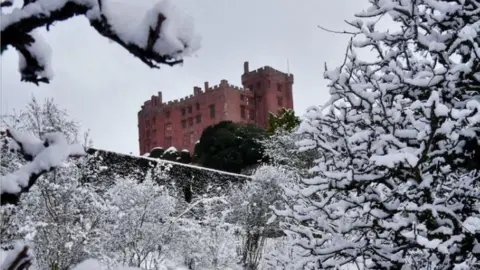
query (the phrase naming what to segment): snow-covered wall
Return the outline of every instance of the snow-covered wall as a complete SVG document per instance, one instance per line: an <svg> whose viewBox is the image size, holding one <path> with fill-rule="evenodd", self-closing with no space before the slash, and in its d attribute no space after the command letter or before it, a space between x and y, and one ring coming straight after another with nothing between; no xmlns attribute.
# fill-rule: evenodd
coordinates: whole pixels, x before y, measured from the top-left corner
<svg viewBox="0 0 480 270"><path fill-rule="evenodd" d="M207 197L219 195L224 195L231 187L241 185L252 178L248 176L225 172L196 166L158 159L129 155L91 148L87 152L89 153L88 157L89 169L97 174L99 179L110 179L114 180L117 177L133 177L141 179L150 171L154 179L160 183L174 188L178 194L183 194L187 201L197 197ZM158 173L158 169L166 174L168 177Z"/></svg>

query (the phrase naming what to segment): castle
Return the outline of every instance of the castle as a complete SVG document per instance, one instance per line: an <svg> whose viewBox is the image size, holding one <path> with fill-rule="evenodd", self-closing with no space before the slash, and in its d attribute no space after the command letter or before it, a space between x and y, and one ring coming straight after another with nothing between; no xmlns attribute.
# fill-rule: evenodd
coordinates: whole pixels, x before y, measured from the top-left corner
<svg viewBox="0 0 480 270"><path fill-rule="evenodd" d="M161 92L144 103L138 114L139 148L141 156L156 147L166 148L173 146L179 150L186 149L193 153L195 143L199 140L204 128L226 120L242 123L254 124L262 128L267 128L269 112L276 113L283 108L293 109L292 87L294 80L294 76L279 71L268 66L253 71L249 71L249 62L244 62L244 71L241 77L242 87L232 85L226 80L221 80L220 84L212 87L206 81L203 89L197 86L193 87L193 95L173 101L163 102Z"/></svg>

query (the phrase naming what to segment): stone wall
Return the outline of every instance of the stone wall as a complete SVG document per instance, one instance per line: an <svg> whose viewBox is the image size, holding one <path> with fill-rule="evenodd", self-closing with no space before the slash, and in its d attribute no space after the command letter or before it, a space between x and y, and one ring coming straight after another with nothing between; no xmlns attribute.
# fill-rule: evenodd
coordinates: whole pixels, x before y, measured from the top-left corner
<svg viewBox="0 0 480 270"><path fill-rule="evenodd" d="M241 175L185 164L169 161L123 154L91 148L88 151L88 159L87 161L89 170L96 171L96 175L100 178L114 180L119 177L133 177L137 179L141 179L145 177L147 172L151 172L151 176L160 184L173 188L178 194L182 194L186 201L189 202L194 198L201 197L211 197L225 194L233 187L240 186L251 179L249 176ZM168 177L162 177L162 175L157 173L158 169L166 173Z"/></svg>

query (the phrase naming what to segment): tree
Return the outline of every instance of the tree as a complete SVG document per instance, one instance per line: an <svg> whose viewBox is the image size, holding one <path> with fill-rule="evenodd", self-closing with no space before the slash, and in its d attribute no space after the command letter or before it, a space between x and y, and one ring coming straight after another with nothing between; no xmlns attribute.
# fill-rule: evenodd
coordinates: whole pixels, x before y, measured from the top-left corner
<svg viewBox="0 0 480 270"><path fill-rule="evenodd" d="M263 153L263 149L261 142L266 136L265 131L255 126L235 123L228 121L223 121L215 125L207 127L202 133L199 143L195 146L195 161L199 164L206 167L230 172L239 173L242 168L259 163L264 158Z"/></svg>
<svg viewBox="0 0 480 270"><path fill-rule="evenodd" d="M238 226L242 240L240 245L241 261L244 269L251 270L262 269L259 268L261 261L264 257L264 249L267 239L283 236L271 207L281 207L282 199L282 188L290 182L293 182L296 177L293 173L278 167L268 166L262 166L256 170L252 177L252 180L241 187L232 191L229 200L231 209L227 216L227 221Z"/></svg>
<svg viewBox="0 0 480 270"><path fill-rule="evenodd" d="M314 149L299 149L297 143L302 140L310 138L312 137L307 134L300 134L296 132L289 132L282 130L277 130L273 135L262 141L265 155L268 157L269 164L285 169L288 171L299 173L305 176L309 175L309 170L314 163L314 161L318 156L318 152Z"/></svg>
<svg viewBox="0 0 480 270"><path fill-rule="evenodd" d="M293 221L284 223L294 253L289 260L283 260L282 269L333 269L350 264L367 269L475 269L479 268L480 198L479 144L480 128L480 72L479 35L480 7L476 1L443 1L438 0L398 1L383 1L371 0L369 9L356 15L358 19L348 23L355 28L342 66L324 73L329 81L331 100L323 107L313 107L308 112L299 130L312 138L300 142L301 148L318 150L319 156L311 170L316 175L304 179L288 192L296 194L296 200L279 214ZM388 16L399 26L393 30L379 30L376 25ZM366 48L377 54L374 60L361 59L357 51Z"/></svg>
<svg viewBox="0 0 480 270"><path fill-rule="evenodd" d="M2 158L0 163L1 173L5 176L4 180L12 179L16 181L25 176L17 171L23 164L26 169L36 171L37 165L41 166L45 166L45 159L56 158L51 156L51 153L46 153L36 161L38 164L25 165L25 164L34 159L40 150L49 147L48 140L52 143L54 141L63 144L63 139L66 139L65 146L57 145L64 151L74 151L70 154L73 156L83 155L83 149L79 144L81 142L84 147L91 146L92 142L89 138L88 133L84 133L84 137L82 143L79 137L80 130L79 125L76 121L70 119L66 110L62 109L55 103L53 99L46 99L41 105L33 95L25 110L18 113L14 112L10 114L1 115L1 123L6 132L2 131ZM5 203L16 203L18 199L17 193L2 195L2 205ZM28 185L33 185L35 181L42 173L35 173L34 177L25 184L24 190L28 190ZM19 153L24 157L19 157ZM18 137L17 141L13 138Z"/></svg>
<svg viewBox="0 0 480 270"><path fill-rule="evenodd" d="M1 115L2 126L24 132L28 132L39 138L43 138L45 134L53 132L62 132L69 143L73 143L80 142L80 126L78 122L71 119L67 111L59 107L59 105L55 103L53 98L47 98L40 104L37 100L33 94L24 111L17 113L14 111L9 114ZM83 137L87 139L83 141L85 146L91 143L86 132Z"/></svg>
<svg viewBox="0 0 480 270"><path fill-rule="evenodd" d="M197 37L193 35L191 22L167 1L159 1L149 9L147 13L131 14L136 10L132 4L128 5L127 2L116 2L88 0L83 2L68 0L57 1L45 0L34 0L24 1L20 9L12 9L10 13L4 13L5 9L20 1L5 0L1 1L2 18L1 37L2 35L1 54L11 46L19 52L20 58L20 69L22 81L31 82L37 85L41 82L48 83L53 75L51 64L51 50L37 30L45 26L48 30L50 26L57 22L69 19L77 15L83 15L89 20L90 24L98 33L121 46L150 67L157 68L159 64L174 65L182 62L179 58L190 53L198 48L199 41ZM132 24L131 18L135 18L137 24L125 29L126 24Z"/></svg>
<svg viewBox="0 0 480 270"><path fill-rule="evenodd" d="M151 269L158 265L163 259L168 250L168 246L174 237L170 228L167 223L171 215L175 209L176 199L167 193L166 188L159 185L153 181L148 174L146 178L141 184L138 180L130 179L119 179L114 186L109 189L106 194L106 198L107 204L112 205L112 214L114 222L108 228L110 232L107 239L103 242L103 249L108 257L113 258L115 262L119 262L123 265L139 267L143 267L147 269Z"/></svg>
<svg viewBox="0 0 480 270"><path fill-rule="evenodd" d="M108 205L95 190L94 184L80 183L81 171L75 164L70 163L67 167L52 172L39 179L37 184L23 197L21 202L17 207L15 214L11 219L19 229L15 233L16 239L25 239L34 243L33 248L36 259L35 264L41 269L68 269L86 259L90 257L102 257L100 246L104 239L103 228L108 220L110 210Z"/></svg>
<svg viewBox="0 0 480 270"><path fill-rule="evenodd" d="M177 161L180 159L180 155L176 148L174 147L168 147L164 152L161 157L161 159L163 159L171 161Z"/></svg>
<svg viewBox="0 0 480 270"><path fill-rule="evenodd" d="M153 149L152 149L148 156L148 157L153 158L161 158L163 155L165 151L162 147L157 147Z"/></svg>
<svg viewBox="0 0 480 270"><path fill-rule="evenodd" d="M4 11L15 4L13 0L3 0L1 4L2 18L1 34L2 38L1 53L7 50L10 46L15 48L20 54L20 69L22 81L32 82L38 85L41 81L47 84L53 75L50 63L51 50L38 33L38 29L46 26L47 28L56 22L68 19L76 15L85 15L92 26L101 34L123 47L151 68L158 68L158 64L174 65L182 62L181 58L198 49L199 39L194 33L191 21L183 14L179 12L167 1L160 1L143 14L133 15L131 6L126 6L127 2L86 1L82 2L67 0L56 1L48 0L35 0L23 1L22 8L14 8L8 14ZM41 145L52 145L45 141L31 140L25 141L23 136L15 136L16 132L10 130L7 134L13 140L17 142L19 152L29 157L27 160L37 164L27 165L23 171L4 179L12 189L1 189L2 203L16 203L20 194L28 190L35 182L39 176L57 166L58 164L39 167L41 151L53 152L49 148ZM36 151L32 152L24 148L25 143L35 147ZM138 21L137 26L125 28L125 25L131 25L132 21ZM76 151L70 155L86 154ZM59 154L57 158L61 156L67 159L68 155ZM130 16L135 16L135 20L130 20ZM129 14L121 14L124 10ZM165 20L170 23L164 24Z"/></svg>
<svg viewBox="0 0 480 270"><path fill-rule="evenodd" d="M50 63L51 49L42 39L37 29L44 27L48 28L56 22L68 19L76 15L85 15L92 26L102 35L117 43L152 68L158 68L159 64L175 65L182 62L180 58L198 49L198 38L193 34L192 26L183 14L178 13L167 1L161 1L139 16L133 14L134 20L130 17L135 9L128 8L120 3L116 3L101 1L80 1L63 0L59 1L43 0L25 0L22 7L13 9L10 13L4 13L5 9L13 5L13 0L3 0L1 4L2 18L1 35L2 39L1 54L12 45L20 54L20 64L21 80L37 84L41 82L48 83L53 75ZM59 132L50 132L38 139L29 134L12 129L7 129L5 135L13 141L9 146L8 150L19 152L26 161L30 162L16 171L2 176L0 180L1 205L18 203L20 195L28 191L37 181L40 176L59 167L70 157L86 155L82 146L69 144L67 137ZM29 248L25 247L9 252L8 257L14 259L2 265L2 269L23 269L31 263L32 257L28 252ZM76 269L84 268L89 269L98 268L84 265ZM135 21L139 24L132 27L125 27ZM119 14L124 10L126 14ZM17 264L22 260L22 265Z"/></svg>
<svg viewBox="0 0 480 270"><path fill-rule="evenodd" d="M279 130L284 130L282 131L290 132L297 128L300 123L300 119L296 116L294 111L290 109L282 108L280 112L276 115L272 113L269 114L268 123L268 127L267 131L268 135L272 136L273 135Z"/></svg>
<svg viewBox="0 0 480 270"><path fill-rule="evenodd" d="M192 162L192 158L189 151L186 149L185 149L180 152L179 162L186 164L190 164Z"/></svg>

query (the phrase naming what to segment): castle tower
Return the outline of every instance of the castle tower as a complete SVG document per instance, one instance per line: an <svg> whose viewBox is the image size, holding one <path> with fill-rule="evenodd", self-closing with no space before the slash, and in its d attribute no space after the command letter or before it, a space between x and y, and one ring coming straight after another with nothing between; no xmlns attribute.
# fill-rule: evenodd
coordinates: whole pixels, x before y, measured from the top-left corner
<svg viewBox="0 0 480 270"><path fill-rule="evenodd" d="M262 128L267 128L269 112L276 113L282 108L293 109L292 87L293 81L293 75L284 73L267 66L253 71L249 71L249 64L245 61L243 75L241 76L243 88L232 85L224 78L218 85L210 86L208 82L204 82L204 88L193 86L193 94L177 100L167 102L163 102L162 93L158 92L158 96L153 96L144 103L138 114L139 150L140 154L148 153L155 147L167 148L173 146L179 151L186 149L192 153L195 145L205 128L220 122L228 120L239 123L254 124Z"/></svg>
<svg viewBox="0 0 480 270"><path fill-rule="evenodd" d="M253 91L254 95L254 101L256 109L256 124L261 127L266 128L268 127L268 118L270 112L276 114L281 108L293 109L293 101L292 88L294 80L294 75L281 72L268 66L252 71L249 70L249 62L244 62L244 71L241 77L243 87Z"/></svg>

